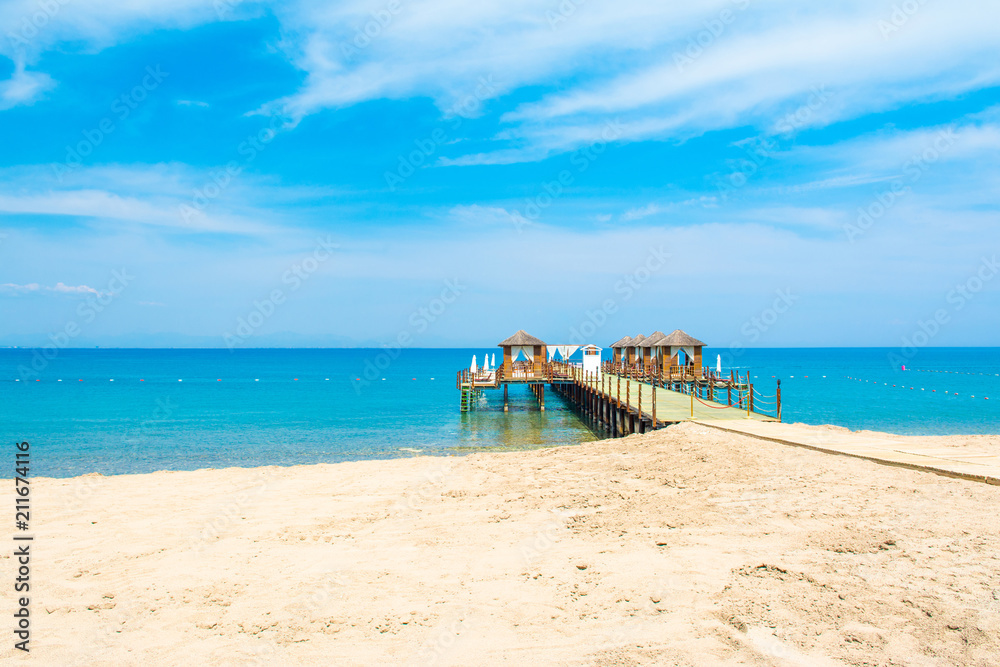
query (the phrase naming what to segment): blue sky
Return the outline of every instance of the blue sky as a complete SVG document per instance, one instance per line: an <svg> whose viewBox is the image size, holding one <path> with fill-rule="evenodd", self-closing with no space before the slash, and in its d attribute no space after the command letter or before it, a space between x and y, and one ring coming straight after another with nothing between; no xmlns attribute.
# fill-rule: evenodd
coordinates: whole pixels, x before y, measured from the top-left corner
<svg viewBox="0 0 1000 667"><path fill-rule="evenodd" d="M993 280L1000 241L1000 42L995 38L1000 9L977 2L801 2L733 0L660 5L635 1L459 3L442 0L343 2L9 0L0 7L0 128L0 345L212 346L339 345L477 346L494 343L520 327L551 342L610 342L626 334L683 328L714 346L895 346L932 327L931 345L994 345L1000 318L1000 280Z"/></svg>

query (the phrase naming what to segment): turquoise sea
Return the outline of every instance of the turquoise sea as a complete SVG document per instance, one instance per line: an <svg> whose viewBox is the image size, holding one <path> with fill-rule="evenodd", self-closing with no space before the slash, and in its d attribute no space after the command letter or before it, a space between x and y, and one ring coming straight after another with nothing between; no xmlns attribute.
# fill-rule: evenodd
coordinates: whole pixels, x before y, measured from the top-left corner
<svg viewBox="0 0 1000 667"><path fill-rule="evenodd" d="M70 349L42 351L0 348L0 421L5 439L32 441L33 476L69 477L90 472L113 474L237 466L283 465L433 454L448 455L576 443L597 438L553 392L547 393L546 412L541 414L527 388L511 389L511 413L503 414L501 392L487 392L478 411L460 414L454 373L487 349L405 349L395 358L378 349L261 349L257 350L123 349ZM1000 433L1000 348L924 348L911 355L904 373L894 361L899 349L863 348L750 349L738 354L705 348L706 363L723 355L723 367L749 371L759 390L771 395L777 378L782 380L785 420L907 434Z"/></svg>

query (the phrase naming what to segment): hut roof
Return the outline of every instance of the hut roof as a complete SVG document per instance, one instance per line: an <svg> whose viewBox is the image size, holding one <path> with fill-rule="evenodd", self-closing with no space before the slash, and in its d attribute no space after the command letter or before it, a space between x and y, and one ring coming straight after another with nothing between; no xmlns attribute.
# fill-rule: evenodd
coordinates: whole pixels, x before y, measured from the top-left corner
<svg viewBox="0 0 1000 667"><path fill-rule="evenodd" d="M657 331L645 338L641 343L639 347L646 348L651 348L660 345L660 341L666 337L665 333Z"/></svg>
<svg viewBox="0 0 1000 667"><path fill-rule="evenodd" d="M612 348L617 348L626 347L632 340L630 336L626 336L609 346Z"/></svg>
<svg viewBox="0 0 1000 667"><path fill-rule="evenodd" d="M694 338L682 330L677 329L656 344L663 346L705 346L704 342Z"/></svg>
<svg viewBox="0 0 1000 667"><path fill-rule="evenodd" d="M497 346L546 346L546 343L535 337L528 334L523 330L518 330L517 332L508 338L500 342Z"/></svg>
<svg viewBox="0 0 1000 667"><path fill-rule="evenodd" d="M637 336L632 338L626 347L639 347L640 343L641 343L645 340L645 336L642 334L638 334Z"/></svg>

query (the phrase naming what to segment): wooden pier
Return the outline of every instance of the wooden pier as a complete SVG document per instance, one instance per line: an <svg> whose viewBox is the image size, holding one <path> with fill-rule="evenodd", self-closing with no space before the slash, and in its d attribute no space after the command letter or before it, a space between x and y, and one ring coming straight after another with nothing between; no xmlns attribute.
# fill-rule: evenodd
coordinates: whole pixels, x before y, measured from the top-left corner
<svg viewBox="0 0 1000 667"><path fill-rule="evenodd" d="M576 364L546 360L544 343L521 331L499 345L504 348L504 363L493 370L479 369L474 373L468 368L457 372L456 386L461 392L461 408L463 412L474 409L477 397L487 390L503 388L504 412L508 411L508 385L527 384L537 400L540 410L544 411L546 386L569 402L591 425L616 437L645 432L683 421L702 420L722 420L781 421L781 388L778 380L773 395L762 394L747 374L743 376L732 371L727 376L700 367L701 345L697 348L698 366L669 364L666 356L619 356L588 371ZM513 349L523 352L528 349L533 351L531 360L518 361ZM657 340L655 335L645 340Z"/></svg>

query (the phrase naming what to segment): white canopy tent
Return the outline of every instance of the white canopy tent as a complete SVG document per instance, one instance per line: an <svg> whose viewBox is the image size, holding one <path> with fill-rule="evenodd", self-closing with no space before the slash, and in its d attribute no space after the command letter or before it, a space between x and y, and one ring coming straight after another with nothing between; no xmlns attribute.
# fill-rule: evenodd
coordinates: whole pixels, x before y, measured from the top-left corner
<svg viewBox="0 0 1000 667"><path fill-rule="evenodd" d="M583 346L580 345L549 345L547 348L548 360L550 361L554 358L554 354L558 351L562 360L565 361Z"/></svg>

